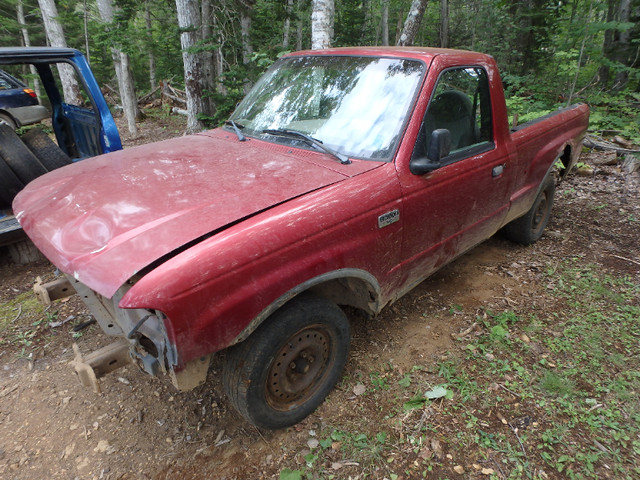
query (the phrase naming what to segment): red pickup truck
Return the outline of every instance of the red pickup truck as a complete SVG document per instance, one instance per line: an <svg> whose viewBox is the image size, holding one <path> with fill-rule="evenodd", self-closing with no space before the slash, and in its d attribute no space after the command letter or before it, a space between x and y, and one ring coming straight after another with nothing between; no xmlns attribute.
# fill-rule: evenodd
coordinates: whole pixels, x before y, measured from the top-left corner
<svg viewBox="0 0 640 480"><path fill-rule="evenodd" d="M276 62L256 84L223 128L111 153L58 169L31 182L16 198L13 207L24 230L51 262L64 272L105 332L121 340L85 357L77 351L76 368L82 381L97 388L97 377L131 360L151 374L168 373L178 389L187 390L205 382L211 354L226 349L223 383L232 403L247 420L261 427L279 428L299 422L319 405L337 382L348 356L350 324L341 307L352 306L373 316L441 267L501 229L514 241L529 244L539 239L549 218L556 180L567 174L577 159L588 124L588 107L577 104L510 130L499 72L491 56L472 52L424 48L349 48L291 53ZM35 286L45 302L69 293L68 282Z"/></svg>

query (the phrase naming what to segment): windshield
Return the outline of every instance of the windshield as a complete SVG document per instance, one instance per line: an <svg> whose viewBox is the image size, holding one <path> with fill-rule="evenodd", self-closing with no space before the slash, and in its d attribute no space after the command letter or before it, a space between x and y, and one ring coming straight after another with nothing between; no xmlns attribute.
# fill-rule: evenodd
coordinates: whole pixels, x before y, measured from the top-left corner
<svg viewBox="0 0 640 480"><path fill-rule="evenodd" d="M242 126L244 134L265 139L269 141L293 143L302 147L309 147L295 139L264 134L265 129L281 129L294 130L316 138L335 151L352 157L383 160L388 159L393 153L410 107L424 70L422 62L402 59L367 57L333 56L306 56L282 59L272 66L260 79L231 116L231 120Z"/></svg>

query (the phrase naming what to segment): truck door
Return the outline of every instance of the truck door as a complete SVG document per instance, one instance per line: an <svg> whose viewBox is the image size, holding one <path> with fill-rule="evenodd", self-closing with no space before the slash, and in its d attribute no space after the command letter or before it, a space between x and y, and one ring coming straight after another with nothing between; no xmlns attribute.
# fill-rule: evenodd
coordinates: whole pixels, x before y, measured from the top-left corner
<svg viewBox="0 0 640 480"><path fill-rule="evenodd" d="M404 199L403 276L407 284L415 283L445 263L493 234L500 226L507 212L509 203L510 164L508 148L495 141L488 74L483 67L458 67L444 70L439 76L428 105L413 152L413 157L426 156L434 129L447 129L451 136L451 151L434 170L423 175L414 175L406 168L399 168L398 174L403 190Z"/></svg>
<svg viewBox="0 0 640 480"><path fill-rule="evenodd" d="M52 126L61 149L75 161L81 159L122 149L121 141L115 123L103 96L88 65L84 56L78 52L58 61L53 61L46 59L32 59L41 79L51 106L52 116ZM59 68L66 68L69 73L75 76L80 89L74 98L63 98L61 86L62 81L55 73Z"/></svg>

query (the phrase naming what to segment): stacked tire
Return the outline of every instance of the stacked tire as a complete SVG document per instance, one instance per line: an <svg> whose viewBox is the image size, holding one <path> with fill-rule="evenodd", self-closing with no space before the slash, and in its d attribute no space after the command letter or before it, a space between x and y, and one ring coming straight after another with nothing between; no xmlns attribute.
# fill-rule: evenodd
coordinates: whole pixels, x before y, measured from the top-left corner
<svg viewBox="0 0 640 480"><path fill-rule="evenodd" d="M0 123L0 208L10 207L15 196L28 183L47 172L71 163L70 158L40 129L31 129L20 138L9 125Z"/></svg>

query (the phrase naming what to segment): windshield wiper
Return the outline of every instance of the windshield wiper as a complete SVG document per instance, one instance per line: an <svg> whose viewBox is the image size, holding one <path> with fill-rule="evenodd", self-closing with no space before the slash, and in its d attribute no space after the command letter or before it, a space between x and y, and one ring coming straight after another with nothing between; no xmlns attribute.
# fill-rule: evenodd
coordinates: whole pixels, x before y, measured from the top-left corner
<svg viewBox="0 0 640 480"><path fill-rule="evenodd" d="M261 132L271 135L299 139L304 141L309 144L315 146L338 159L343 164L351 164L350 160L346 155L339 153L332 149L324 145L322 141L298 131L286 129L265 129Z"/></svg>
<svg viewBox="0 0 640 480"><path fill-rule="evenodd" d="M224 123L227 125L232 126L237 136L239 141L245 141L247 140L240 130L242 128L244 128L244 126L240 124L235 123L233 120L228 120Z"/></svg>

